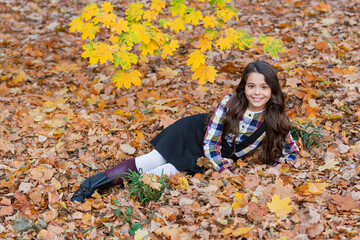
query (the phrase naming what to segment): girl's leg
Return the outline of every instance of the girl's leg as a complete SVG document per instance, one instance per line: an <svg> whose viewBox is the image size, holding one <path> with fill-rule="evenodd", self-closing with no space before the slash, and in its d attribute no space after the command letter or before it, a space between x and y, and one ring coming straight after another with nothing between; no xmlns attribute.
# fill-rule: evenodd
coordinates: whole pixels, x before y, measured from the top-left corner
<svg viewBox="0 0 360 240"><path fill-rule="evenodd" d="M163 165L168 163L158 151L154 149L150 152L146 154L135 158L135 162L137 169L138 170L142 169L142 172L146 173L146 172Z"/></svg>
<svg viewBox="0 0 360 240"><path fill-rule="evenodd" d="M154 174L159 176L160 178L161 174L165 174L169 176L179 174L180 176L180 172L170 163L165 163L167 164L162 165L151 170L146 172L148 174Z"/></svg>

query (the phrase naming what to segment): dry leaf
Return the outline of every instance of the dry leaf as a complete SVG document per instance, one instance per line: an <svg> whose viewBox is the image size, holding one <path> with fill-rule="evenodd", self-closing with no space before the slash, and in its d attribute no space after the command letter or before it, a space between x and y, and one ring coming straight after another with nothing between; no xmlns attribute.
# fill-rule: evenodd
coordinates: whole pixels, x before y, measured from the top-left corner
<svg viewBox="0 0 360 240"><path fill-rule="evenodd" d="M285 217L290 213L291 213L293 209L293 205L289 205L290 201L290 199L291 198L287 197L283 199L280 199L278 195L276 193L272 198L270 203L267 203L268 206L271 212L275 213L278 217Z"/></svg>

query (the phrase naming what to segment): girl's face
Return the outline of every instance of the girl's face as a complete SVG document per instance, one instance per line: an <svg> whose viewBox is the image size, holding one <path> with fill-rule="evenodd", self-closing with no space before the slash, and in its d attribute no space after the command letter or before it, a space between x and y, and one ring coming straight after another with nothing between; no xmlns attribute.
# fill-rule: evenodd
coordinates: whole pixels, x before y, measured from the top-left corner
<svg viewBox="0 0 360 240"><path fill-rule="evenodd" d="M252 72L254 73L249 74L245 87L245 94L248 101L248 105L247 110L251 111L256 112L260 111L264 109L271 96L271 91L270 87L266 84L264 75L260 73Z"/></svg>

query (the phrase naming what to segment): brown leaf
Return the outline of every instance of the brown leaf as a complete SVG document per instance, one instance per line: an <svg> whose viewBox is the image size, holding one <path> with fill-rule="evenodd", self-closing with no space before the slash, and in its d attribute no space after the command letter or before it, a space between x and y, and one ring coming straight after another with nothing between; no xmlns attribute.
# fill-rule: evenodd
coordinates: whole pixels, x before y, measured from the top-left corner
<svg viewBox="0 0 360 240"><path fill-rule="evenodd" d="M351 194L348 194L344 196L339 195L341 194L337 194L332 196L332 202L336 204L337 205L337 209L341 211L345 211L352 210L359 207L359 202L356 202L353 198Z"/></svg>
<svg viewBox="0 0 360 240"><path fill-rule="evenodd" d="M8 216L13 214L14 212L14 210L12 206L4 206L0 207L0 214L1 218L3 216Z"/></svg>
<svg viewBox="0 0 360 240"><path fill-rule="evenodd" d="M309 236L310 238L314 238L316 237L323 232L325 228L324 227L322 223L317 223L319 224L315 224L311 225L308 231Z"/></svg>
<svg viewBox="0 0 360 240"><path fill-rule="evenodd" d="M181 239L180 236L184 231L182 227L178 227L180 226L177 224L172 224L155 230L155 233L158 235L162 235L166 237L171 239L172 240L179 240Z"/></svg>

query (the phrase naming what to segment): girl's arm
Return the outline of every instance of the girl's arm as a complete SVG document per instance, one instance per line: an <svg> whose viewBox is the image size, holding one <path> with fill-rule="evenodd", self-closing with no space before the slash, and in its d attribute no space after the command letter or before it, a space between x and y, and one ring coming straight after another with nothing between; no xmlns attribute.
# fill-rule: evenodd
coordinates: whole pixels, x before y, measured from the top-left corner
<svg viewBox="0 0 360 240"><path fill-rule="evenodd" d="M203 143L204 154L210 161L214 166L219 173L231 167L231 163L229 159L224 159L221 155L221 137L222 133L225 114L227 110L226 105L229 101L232 95L226 95L217 107L212 117L209 122Z"/></svg>
<svg viewBox="0 0 360 240"><path fill-rule="evenodd" d="M289 132L285 140L283 151L283 153L284 157L283 157L278 160L283 161L286 163L290 163L290 164L294 163L295 160L299 154L299 149L297 145L296 146L296 141L294 141L290 133L291 132Z"/></svg>

